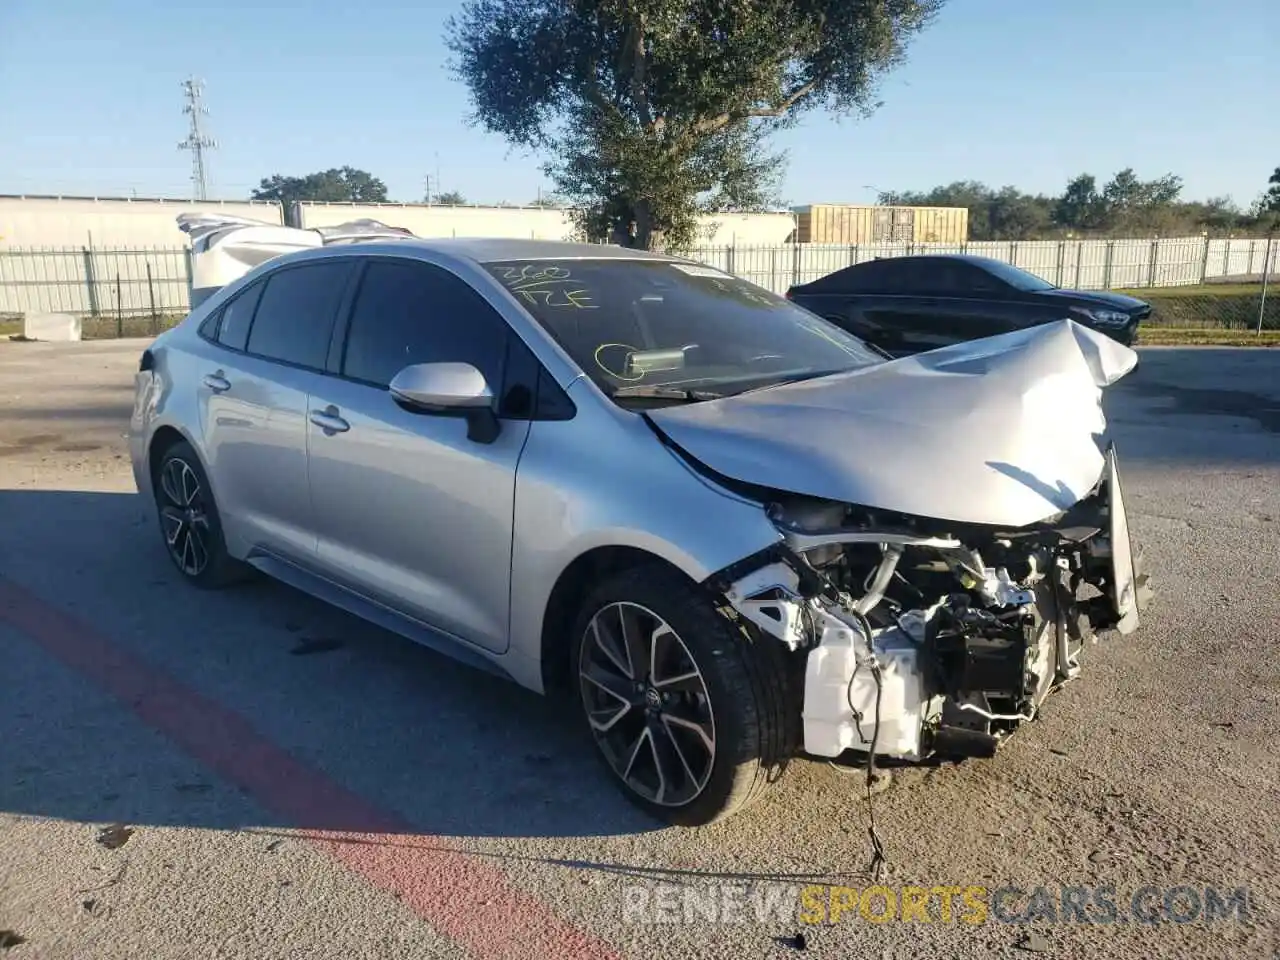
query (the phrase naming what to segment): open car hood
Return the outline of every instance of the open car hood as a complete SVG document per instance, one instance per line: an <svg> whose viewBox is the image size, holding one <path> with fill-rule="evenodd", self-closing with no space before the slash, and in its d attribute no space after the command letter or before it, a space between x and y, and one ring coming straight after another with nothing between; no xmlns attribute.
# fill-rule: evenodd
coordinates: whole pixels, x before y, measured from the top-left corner
<svg viewBox="0 0 1280 960"><path fill-rule="evenodd" d="M1069 319L951 346L844 373L700 403L656 409L646 415L675 445L719 474L742 482L864 506L950 521L1020 527L1064 511L1090 492L1102 474L1105 456L1097 438L1105 429L1101 390L1129 373L1137 364L1136 352Z"/></svg>

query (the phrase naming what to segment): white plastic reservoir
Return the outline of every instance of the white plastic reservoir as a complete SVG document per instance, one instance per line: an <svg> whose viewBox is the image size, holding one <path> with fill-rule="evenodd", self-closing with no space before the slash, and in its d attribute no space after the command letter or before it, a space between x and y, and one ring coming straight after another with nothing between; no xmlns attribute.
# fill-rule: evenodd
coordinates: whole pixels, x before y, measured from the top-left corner
<svg viewBox="0 0 1280 960"><path fill-rule="evenodd" d="M836 757L846 750L868 751L875 731L877 683L865 654L865 644L858 632L843 626L828 626L818 647L811 651L807 661L803 712L805 752L818 756ZM910 637L897 628L875 632L875 648L881 671L879 721L875 755L919 759L922 724L929 705L918 660L918 649Z"/></svg>

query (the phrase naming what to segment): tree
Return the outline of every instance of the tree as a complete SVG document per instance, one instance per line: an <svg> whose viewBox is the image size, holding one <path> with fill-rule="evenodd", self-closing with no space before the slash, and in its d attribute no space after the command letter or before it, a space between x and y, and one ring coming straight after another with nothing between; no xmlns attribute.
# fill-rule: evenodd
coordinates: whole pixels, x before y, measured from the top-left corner
<svg viewBox="0 0 1280 960"><path fill-rule="evenodd" d="M1026 239L1049 226L1052 202L1049 198L1022 193L1015 187L1007 186L997 191L978 181L957 181L925 192L904 192L882 193L879 199L882 204L906 206L960 207L968 209L968 237L976 241L1002 239L1011 240Z"/></svg>
<svg viewBox="0 0 1280 960"><path fill-rule="evenodd" d="M1044 234L1052 223L1052 202L1048 197L1025 194L1013 187L1005 186L988 203L987 214L991 240L1016 240L1031 239Z"/></svg>
<svg viewBox="0 0 1280 960"><path fill-rule="evenodd" d="M1171 220L1169 207L1177 201L1182 189L1182 179L1171 174L1149 181L1139 180L1132 168L1124 168L1102 190L1107 227L1120 230L1151 229L1169 225Z"/></svg>
<svg viewBox="0 0 1280 960"><path fill-rule="evenodd" d="M1116 174L1103 188L1102 197L1110 217L1123 216L1141 203L1142 186L1132 168L1126 168Z"/></svg>
<svg viewBox="0 0 1280 960"><path fill-rule="evenodd" d="M1079 231L1087 231L1099 229L1105 225L1106 215L1106 205L1102 197L1098 192L1096 178L1090 174L1081 174L1069 181L1064 192L1055 204L1053 218L1058 225Z"/></svg>
<svg viewBox="0 0 1280 960"><path fill-rule="evenodd" d="M1169 174L1152 181L1142 181L1138 179L1132 168L1126 168L1116 174L1103 190L1102 195L1109 207L1118 212L1122 212L1139 207L1172 203L1177 200L1182 188L1182 183L1179 177Z"/></svg>
<svg viewBox="0 0 1280 960"><path fill-rule="evenodd" d="M1214 233L1228 232L1240 227L1246 216L1229 196L1211 198L1199 203L1189 203L1182 205L1184 213L1205 232Z"/></svg>
<svg viewBox="0 0 1280 960"><path fill-rule="evenodd" d="M433 196L429 194L427 197L427 202L442 205L452 205L459 206L468 204L465 198L459 191L454 190L440 193Z"/></svg>
<svg viewBox="0 0 1280 960"><path fill-rule="evenodd" d="M259 187L252 192L252 199L275 201L287 205L295 201L363 202L368 203L387 201L387 189L383 181L362 170L344 166L299 177L276 174L260 181Z"/></svg>
<svg viewBox="0 0 1280 960"><path fill-rule="evenodd" d="M1280 213L1280 167L1277 167L1268 180L1269 188L1262 196L1258 204L1260 213Z"/></svg>
<svg viewBox="0 0 1280 960"><path fill-rule="evenodd" d="M783 158L768 151L768 134L809 110L826 108L837 114L871 113L877 80L903 60L908 42L928 24L945 0L595 0L467 0L445 28L456 72L470 90L474 122L521 147L551 154L545 170L567 200L580 209L583 230L617 236L638 247L682 246L693 239L695 216L700 210L752 205L773 192Z"/></svg>
<svg viewBox="0 0 1280 960"><path fill-rule="evenodd" d="M1218 197L1199 202L1181 200L1182 180L1171 173L1149 181L1141 181L1130 168L1117 173L1100 192L1094 175L1084 173L1073 178L1059 197L1032 195L1009 185L996 190L978 181L959 181L922 191L886 191L879 193L879 202L885 205L963 207L969 210L969 240L998 240L1047 239L1064 234L1125 236L1148 231L1164 236L1206 233L1219 234L1246 231L1260 234L1280 225L1280 207L1274 212L1265 211L1266 194L1256 202L1249 213L1242 212L1228 197ZM1280 168L1271 182L1280 201Z"/></svg>

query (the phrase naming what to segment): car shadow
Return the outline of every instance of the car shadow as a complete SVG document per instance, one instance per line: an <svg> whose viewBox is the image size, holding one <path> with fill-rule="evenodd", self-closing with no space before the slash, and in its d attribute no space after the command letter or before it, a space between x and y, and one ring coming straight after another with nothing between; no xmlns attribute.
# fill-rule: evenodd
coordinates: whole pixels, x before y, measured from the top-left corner
<svg viewBox="0 0 1280 960"><path fill-rule="evenodd" d="M1049 503L1058 505L1061 510L1078 500L1078 495L1059 480L1054 485L1043 480L1026 470L1009 463L997 461L987 461L985 465L993 470L1023 484Z"/></svg>
<svg viewBox="0 0 1280 960"><path fill-rule="evenodd" d="M237 749L265 745L305 765L321 785L333 785L424 834L465 837L571 837L641 833L665 826L623 800L570 705L542 697L435 653L265 578L222 591L202 591L181 582L165 554L148 505L135 494L0 490L0 517L6 518L0 549L0 647L7 661L0 729L9 776L0 777L0 811L72 820L237 829L307 828L339 831L367 829L368 821L348 815L349 804L315 805L307 823L296 823L192 760L167 739L171 711L122 702L103 690L133 682L149 701L178 698L214 704L208 723L226 726L228 710L253 734L238 734ZM244 753L228 765L267 763ZM112 670L142 675L122 681ZM282 786L267 784L267 799Z"/></svg>

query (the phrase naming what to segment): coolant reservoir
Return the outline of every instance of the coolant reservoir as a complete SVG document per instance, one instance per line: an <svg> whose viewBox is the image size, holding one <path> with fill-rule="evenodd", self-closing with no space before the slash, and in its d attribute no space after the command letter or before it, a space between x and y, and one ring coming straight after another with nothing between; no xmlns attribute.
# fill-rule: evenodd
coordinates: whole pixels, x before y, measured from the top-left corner
<svg viewBox="0 0 1280 960"><path fill-rule="evenodd" d="M852 628L828 623L819 646L810 652L807 662L803 712L805 752L816 756L836 757L846 750L869 751L875 730L877 684L868 662L858 662L865 654L863 640ZM919 667L917 646L903 631L893 628L874 633L876 655L880 665L880 725L875 751L878 756L919 759L921 725L929 705Z"/></svg>

